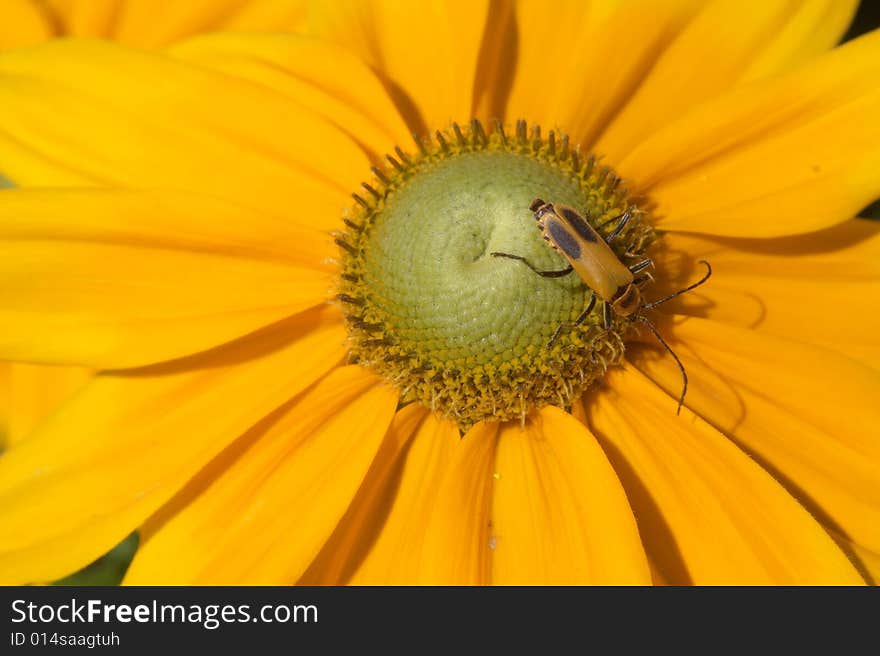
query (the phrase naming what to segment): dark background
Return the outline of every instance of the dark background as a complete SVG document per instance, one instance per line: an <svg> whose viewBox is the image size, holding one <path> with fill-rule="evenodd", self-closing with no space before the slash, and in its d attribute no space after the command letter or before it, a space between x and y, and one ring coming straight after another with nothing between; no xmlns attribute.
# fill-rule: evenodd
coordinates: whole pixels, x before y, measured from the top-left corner
<svg viewBox="0 0 880 656"><path fill-rule="evenodd" d="M853 23L844 38L844 41L850 40L858 36L880 27L880 0L863 0L858 11ZM880 201L874 203L864 210L860 215L876 219L880 219Z"/></svg>
<svg viewBox="0 0 880 656"><path fill-rule="evenodd" d="M844 42L874 29L880 26L880 0L863 0L858 11L853 23L844 38Z"/></svg>

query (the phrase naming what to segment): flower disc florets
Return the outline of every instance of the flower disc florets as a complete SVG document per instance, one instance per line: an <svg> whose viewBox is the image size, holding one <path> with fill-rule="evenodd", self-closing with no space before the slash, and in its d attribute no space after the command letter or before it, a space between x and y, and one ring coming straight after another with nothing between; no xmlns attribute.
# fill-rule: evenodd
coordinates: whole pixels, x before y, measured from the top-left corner
<svg viewBox="0 0 880 656"><path fill-rule="evenodd" d="M419 402L457 421L463 430L480 420L523 418L531 409L551 404L569 408L573 399L621 358L633 318L615 317L611 329L605 329L598 309L581 326L566 326L552 346L547 345L559 325L572 323L588 303L592 292L575 274L552 279L539 276L521 262L489 256L493 251L518 254L540 269L560 270L568 264L543 241L529 206L538 197L577 208L606 236L627 208L634 216L612 247L625 263L639 260L655 235L613 171L569 148L568 139L550 132L545 140L536 126L529 132L522 121L510 135L499 124L490 135L474 120L466 131L455 125L448 132L437 132L434 140L419 141L419 154L410 157L398 148L385 172L374 168L375 181L366 185L345 222L348 230L337 238L342 256L338 298L346 313L352 359L399 386L402 402Z"/></svg>

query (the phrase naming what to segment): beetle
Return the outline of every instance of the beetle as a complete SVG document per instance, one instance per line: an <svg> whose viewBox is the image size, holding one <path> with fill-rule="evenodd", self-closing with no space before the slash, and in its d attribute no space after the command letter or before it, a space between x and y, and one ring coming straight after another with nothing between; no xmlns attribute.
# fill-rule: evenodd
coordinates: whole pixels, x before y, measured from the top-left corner
<svg viewBox="0 0 880 656"><path fill-rule="evenodd" d="M550 203L538 198L533 201L530 206L544 240L570 264L564 269L544 271L538 269L521 256L500 252L491 252L490 256L508 258L522 262L538 275L549 278L559 278L575 272L592 291L590 301L571 326L580 325L594 309L598 297L603 303L603 325L606 330L611 328L614 314L624 317L632 317L648 327L664 348L674 359L682 375L683 384L677 410L679 415L687 391L688 379L683 364L644 313L705 283L712 274L711 264L700 259L708 270L699 281L656 301L646 302L642 294L642 286L653 279L650 273L640 274L654 264L649 257L629 266L623 263L610 246L622 232L634 214L630 208L612 220L619 219L618 223L605 239L580 212L566 205ZM566 324L560 324L548 343L548 348L553 346Z"/></svg>

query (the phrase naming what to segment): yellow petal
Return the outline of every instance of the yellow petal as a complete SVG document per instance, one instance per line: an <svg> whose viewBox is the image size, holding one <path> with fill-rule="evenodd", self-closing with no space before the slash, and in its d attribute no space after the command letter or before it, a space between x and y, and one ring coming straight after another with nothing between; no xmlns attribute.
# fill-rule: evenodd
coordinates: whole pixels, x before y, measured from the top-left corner
<svg viewBox="0 0 880 656"><path fill-rule="evenodd" d="M702 317L831 349L880 369L880 313L870 299L880 299L880 222L857 219L817 232L798 236L758 240L713 238L669 232L663 239L664 246L655 257L658 284L650 294L658 298L682 288L697 277L702 271L695 261L703 258L713 265L713 278L698 290L681 296L665 306L671 312Z"/></svg>
<svg viewBox="0 0 880 656"><path fill-rule="evenodd" d="M855 566L865 578L868 583L874 585L880 585L880 553L874 552L867 549L862 546L844 538L832 532L832 533L838 540L841 547L847 554Z"/></svg>
<svg viewBox="0 0 880 656"><path fill-rule="evenodd" d="M880 550L880 448L873 427L880 426L880 372L826 349L701 319L690 318L662 328L687 369L689 380L686 405L730 437L783 483L813 515L848 538L876 552ZM640 353L633 347L629 352L636 364L671 395L679 396L682 377L673 363L653 348L651 353ZM668 407L676 403L667 398Z"/></svg>
<svg viewBox="0 0 880 656"><path fill-rule="evenodd" d="M500 66L495 84L502 84L507 76L512 80L506 107L487 107L483 112L495 116L501 109L508 121L522 118L540 123L545 129L561 129L569 134L575 143L590 146L601 130L633 93L667 43L681 31L701 3L688 0L668 0L664 2L618 2L611 0L592 2L571 2L567 0L521 0L515 4L517 36L515 49L501 54L507 67Z"/></svg>
<svg viewBox="0 0 880 656"><path fill-rule="evenodd" d="M312 31L326 39L349 48L375 69L408 122L410 129L422 135L428 130L447 126L453 120L466 121L473 115L473 94L478 65L478 56L485 29L493 29L487 22L490 2L486 0L424 0L420 2L401 2L397 0L342 0L331 2L314 2L311 8L310 23Z"/></svg>
<svg viewBox="0 0 880 656"><path fill-rule="evenodd" d="M728 236L760 237L779 236L817 230L849 219L880 195L880 123L874 119L880 111L880 29L837 48L789 74L742 87L694 109L635 148L617 167L620 173L645 189L658 206L655 226L667 230L700 232Z"/></svg>
<svg viewBox="0 0 880 656"><path fill-rule="evenodd" d="M221 27L225 30L275 32L279 31L288 32L299 32L307 30L308 16L308 0L248 0L243 3L239 0L237 12L224 19ZM140 0L146 4L150 4L151 0ZM216 4L211 0L211 6Z"/></svg>
<svg viewBox="0 0 880 656"><path fill-rule="evenodd" d="M662 573L658 567L654 562L649 559L649 565L651 573L652 579L652 584L655 586L667 586L671 585L669 581L664 577Z"/></svg>
<svg viewBox="0 0 880 656"><path fill-rule="evenodd" d="M218 34L189 40L170 50L174 55L189 62L195 63L263 85L287 97L330 122L368 150L375 161L382 161L385 154L392 152L395 145L409 143L411 138L406 125L376 76L360 59L345 49L310 38L273 35Z"/></svg>
<svg viewBox="0 0 880 656"><path fill-rule="evenodd" d="M312 310L261 335L187 360L128 373L100 375L34 434L0 457L0 582L13 583L56 579L94 560L125 537L185 485L208 462L252 426L326 372L343 357L344 329L336 312Z"/></svg>
<svg viewBox="0 0 880 656"><path fill-rule="evenodd" d="M0 455L11 443L9 429L11 409L13 407L11 402L12 390L12 378L11 373L12 369L10 363L0 363Z"/></svg>
<svg viewBox="0 0 880 656"><path fill-rule="evenodd" d="M609 389L596 395L589 404L589 422L621 478L639 522L639 528L647 551L665 579L675 584L859 584L862 579L820 524L772 477L728 439L686 408L676 417L674 401L639 372L630 368L610 371L606 379Z"/></svg>
<svg viewBox="0 0 880 656"><path fill-rule="evenodd" d="M858 5L858 0L772 0L750 4L746 11L741 0L722 0L703 3L701 10L665 48L636 91L597 142L595 150L614 162L619 161L643 139L694 106L739 84L787 70L833 46L844 33Z"/></svg>
<svg viewBox="0 0 880 656"><path fill-rule="evenodd" d="M42 5L59 27L59 32L65 35L80 36L108 37L113 34L116 20L122 9L122 5L127 0L41 0Z"/></svg>
<svg viewBox="0 0 880 656"><path fill-rule="evenodd" d="M295 582L311 563L342 517L370 467L393 416L398 393L389 386L381 384L369 370L354 366L338 369L294 402L269 424L252 432L238 454L230 454L189 487L182 497L171 504L175 512L163 511L164 519L147 527L145 539L126 577L127 584L279 584Z"/></svg>
<svg viewBox="0 0 880 656"><path fill-rule="evenodd" d="M409 585L416 581L425 535L425 529L438 493L438 489L460 439L457 427L450 420L445 420L416 404L410 404L399 411L391 425L382 447L357 496L336 531L299 584Z"/></svg>
<svg viewBox="0 0 880 656"><path fill-rule="evenodd" d="M368 157L358 145L323 118L266 87L163 56L130 50L103 42L63 41L0 55L0 157L5 175L21 186L102 185L141 188L158 187L205 192L293 220L321 226L338 224L341 209L349 205L349 195L368 170Z"/></svg>
<svg viewBox="0 0 880 656"><path fill-rule="evenodd" d="M52 27L51 18L34 0L4 0L2 11L2 20L0 20L0 49L20 47L39 43L52 37L54 31Z"/></svg>
<svg viewBox="0 0 880 656"><path fill-rule="evenodd" d="M159 47L191 34L225 29L291 31L304 27L306 10L304 0L188 0L184 2L147 0L45 0L66 33L71 35L107 37L136 47Z"/></svg>
<svg viewBox="0 0 880 656"><path fill-rule="evenodd" d="M472 585L491 583L491 502L495 454L498 438L498 424L483 422L473 427L460 441L437 488L431 514L422 528L424 532L420 561L412 583L424 585Z"/></svg>
<svg viewBox="0 0 880 656"><path fill-rule="evenodd" d="M87 369L76 367L62 367L7 363L0 363L0 452L9 448L29 435L40 422L56 410L91 378L92 372Z"/></svg>
<svg viewBox="0 0 880 656"><path fill-rule="evenodd" d="M632 512L618 478L595 439L583 425L559 408L546 407L522 428L515 422L502 427L497 449L492 507L492 584L585 585L608 584L651 584L651 575Z"/></svg>
<svg viewBox="0 0 880 656"><path fill-rule="evenodd" d="M323 302L330 286L329 274L319 259L332 251L325 235L209 198L166 192L66 191L0 191L0 321L5 327L0 338L0 355L6 359L112 368L135 366L177 357L215 346Z"/></svg>

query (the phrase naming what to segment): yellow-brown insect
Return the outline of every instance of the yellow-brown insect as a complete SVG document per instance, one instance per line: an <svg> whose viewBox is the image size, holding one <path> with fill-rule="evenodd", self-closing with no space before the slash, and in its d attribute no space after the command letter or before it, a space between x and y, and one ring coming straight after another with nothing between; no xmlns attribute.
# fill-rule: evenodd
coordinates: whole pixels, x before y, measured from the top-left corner
<svg viewBox="0 0 880 656"><path fill-rule="evenodd" d="M544 238L552 248L564 256L570 265L564 269L555 271L539 271L523 257L506 253L492 252L492 256L518 260L543 277L555 278L567 275L574 271L593 292L587 306L574 322L574 326L580 325L593 310L598 297L603 301L603 324L606 330L612 327L613 314L625 317L630 316L647 326L676 362L682 374L683 382L677 413L681 411L687 388L687 374L680 360L643 313L705 283L713 272L708 262L700 261L707 266L707 273L697 282L664 298L648 303L644 301L641 289L646 282L654 280L650 274L635 275L654 265L648 257L627 267L609 246L621 233L632 216L629 209L617 218L619 222L606 239L583 216L570 206L556 205L536 198L530 206ZM547 346L553 346L564 328L564 324L558 326Z"/></svg>

